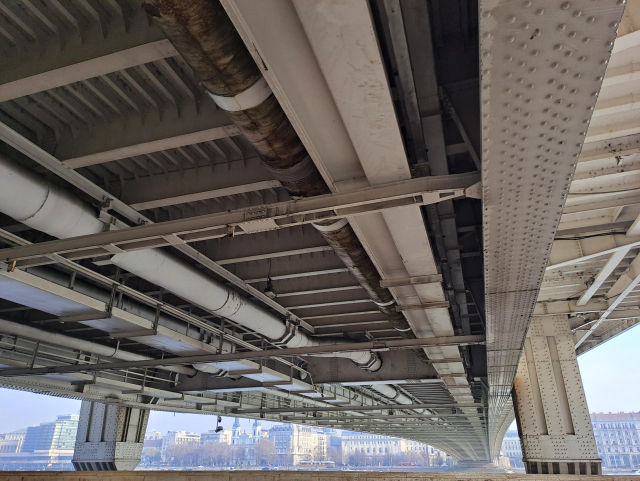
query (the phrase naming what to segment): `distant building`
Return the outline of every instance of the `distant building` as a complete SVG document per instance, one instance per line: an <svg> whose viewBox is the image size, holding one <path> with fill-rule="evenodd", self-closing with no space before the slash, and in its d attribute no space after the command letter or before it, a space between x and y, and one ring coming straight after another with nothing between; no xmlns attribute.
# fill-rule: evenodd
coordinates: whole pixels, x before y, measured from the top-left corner
<svg viewBox="0 0 640 481"><path fill-rule="evenodd" d="M251 433L244 432L240 427L240 423L238 418L236 418L232 430L231 445L234 449L234 462L238 463L240 460L247 465L254 466L258 464L256 453L256 447L260 440L266 437L266 433L263 433L261 423L257 420L254 421Z"/></svg>
<svg viewBox="0 0 640 481"><path fill-rule="evenodd" d="M22 452L33 452L47 450L74 450L77 427L78 427L79 415L75 414L69 415L59 415L55 421L42 423L37 426L28 427L23 445Z"/></svg>
<svg viewBox="0 0 640 481"><path fill-rule="evenodd" d="M160 431L147 431L144 438L146 440L161 440L163 437Z"/></svg>
<svg viewBox="0 0 640 481"><path fill-rule="evenodd" d="M502 455L508 458L512 467L516 467L523 468L524 466L522 459L523 456L521 448L520 439L517 431L513 430L509 430L506 434L503 440L501 449Z"/></svg>
<svg viewBox="0 0 640 481"><path fill-rule="evenodd" d="M205 433L201 433L201 443L202 445L210 443L223 443L231 446L232 440L232 431L229 429L225 429L216 433L215 430L211 430Z"/></svg>
<svg viewBox="0 0 640 481"><path fill-rule="evenodd" d="M169 447L176 445L192 445L196 446L200 445L201 435L196 433L181 431L169 431L162 439L161 451L162 453L162 459L164 462L168 461L167 456Z"/></svg>
<svg viewBox="0 0 640 481"><path fill-rule="evenodd" d="M37 426L27 427L20 451L12 453L0 453L0 470L73 470L72 460L74 451L79 415L59 415L55 421L42 423Z"/></svg>
<svg viewBox="0 0 640 481"><path fill-rule="evenodd" d="M21 453L23 445L27 430L26 429L23 429L9 433L0 434L0 453Z"/></svg>
<svg viewBox="0 0 640 481"><path fill-rule="evenodd" d="M612 468L640 468L640 412L633 413L591 413L591 420L599 453L603 461L603 467Z"/></svg>
<svg viewBox="0 0 640 481"><path fill-rule="evenodd" d="M289 424L283 424L272 427L269 432L269 438L274 444L281 460L296 465L303 461L308 461L325 459L327 455L327 439L326 434L319 429L314 427Z"/></svg>
<svg viewBox="0 0 640 481"><path fill-rule="evenodd" d="M436 450L432 447L422 443L414 441L384 436L374 434L344 431L342 434L342 454L345 461L352 455L357 454L362 454L369 456L400 455L399 454L414 452L419 454L426 453L429 457L437 455Z"/></svg>

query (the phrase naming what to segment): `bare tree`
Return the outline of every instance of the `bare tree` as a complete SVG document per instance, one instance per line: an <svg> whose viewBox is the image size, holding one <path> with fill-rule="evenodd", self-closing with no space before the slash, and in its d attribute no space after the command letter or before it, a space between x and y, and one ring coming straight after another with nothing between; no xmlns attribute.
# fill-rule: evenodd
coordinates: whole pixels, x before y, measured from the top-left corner
<svg viewBox="0 0 640 481"><path fill-rule="evenodd" d="M260 439L258 443L255 447L255 451L256 463L263 466L268 465L276 464L278 459L278 455L277 450L274 443L267 439Z"/></svg>
<svg viewBox="0 0 640 481"><path fill-rule="evenodd" d="M145 449L142 453L142 460L145 464L150 465L156 465L160 464L161 460L161 451L156 448L151 447Z"/></svg>

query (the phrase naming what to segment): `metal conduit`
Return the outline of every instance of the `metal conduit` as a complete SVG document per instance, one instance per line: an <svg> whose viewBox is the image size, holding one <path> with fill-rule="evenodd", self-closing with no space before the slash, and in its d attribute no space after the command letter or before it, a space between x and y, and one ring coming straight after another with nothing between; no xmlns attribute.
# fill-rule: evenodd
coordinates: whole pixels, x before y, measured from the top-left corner
<svg viewBox="0 0 640 481"><path fill-rule="evenodd" d="M123 269L166 289L180 297L246 327L273 340L285 342L288 347L303 347L336 344L336 339L313 339L301 332L289 328L281 318L241 296L236 292L201 272L196 268L161 249L149 249L114 255L111 261ZM59 238L65 238L102 232L105 226L97 217L92 207L73 195L5 157L0 155L0 211L30 227ZM337 353L335 356L349 358L362 368L374 371L380 369L381 361L376 354L369 352Z"/></svg>
<svg viewBox="0 0 640 481"><path fill-rule="evenodd" d="M188 64L219 107L227 111L230 118L257 150L264 165L292 196L307 197L331 193L279 103L273 94L219 0L195 0L187 2L179 0L149 0L143 6ZM380 287L381 277L349 223L344 219L314 225L392 325L405 338L416 338L404 316L395 310L396 303L389 289Z"/></svg>
<svg viewBox="0 0 640 481"><path fill-rule="evenodd" d="M66 347L72 349L76 349L88 353L96 354L101 356L128 361L136 361L153 359L150 357L130 352L92 342L53 332L45 331L41 329L21 324L3 319L0 319L0 332L37 341L44 342L48 344ZM160 369L192 376L196 374L196 370L185 366L162 366Z"/></svg>

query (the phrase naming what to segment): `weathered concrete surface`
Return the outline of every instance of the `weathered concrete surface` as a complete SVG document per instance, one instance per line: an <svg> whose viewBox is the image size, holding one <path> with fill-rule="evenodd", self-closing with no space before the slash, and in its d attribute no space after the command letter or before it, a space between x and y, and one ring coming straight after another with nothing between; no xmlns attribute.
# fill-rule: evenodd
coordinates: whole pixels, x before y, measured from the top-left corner
<svg viewBox="0 0 640 481"><path fill-rule="evenodd" d="M374 480L384 481L407 480L434 481L459 480L470 481L507 480L548 481L576 481L581 479L593 481L597 479L611 481L638 481L638 476L588 476L566 475L536 475L514 474L480 473L409 473L343 472L338 471L318 472L256 471L206 471L202 472L184 471L168 471L106 472L0 472L0 480L5 481L171 481L175 480L194 481L243 481L247 480L264 481L307 481Z"/></svg>

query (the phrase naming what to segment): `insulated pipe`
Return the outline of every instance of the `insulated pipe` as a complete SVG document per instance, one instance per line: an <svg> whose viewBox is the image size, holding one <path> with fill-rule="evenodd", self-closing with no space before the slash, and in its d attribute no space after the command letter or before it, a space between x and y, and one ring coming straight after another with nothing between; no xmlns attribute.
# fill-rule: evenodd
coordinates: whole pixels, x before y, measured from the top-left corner
<svg viewBox="0 0 640 481"><path fill-rule="evenodd" d="M45 331L40 329L6 320L0 318L0 332L6 334L43 342L53 345L57 345L86 352L99 355L103 357L119 359L127 361L135 361L148 360L152 358L111 347L57 333ZM160 369L192 376L196 374L196 370L185 366L167 366Z"/></svg>
<svg viewBox="0 0 640 481"><path fill-rule="evenodd" d="M278 316L252 303L224 285L201 272L193 266L160 249L149 249L115 255L112 259L113 263L133 274L168 290L180 297L274 340L286 340L287 347L299 347L336 344L336 339L313 339L297 331L290 336L286 324ZM95 215L92 208L73 195L5 157L0 155L0 211L30 227L60 238L98 233L104 229L104 225ZM340 353L335 356L349 358L362 367L375 372L382 364L374 353L353 353Z"/></svg>
<svg viewBox="0 0 640 481"><path fill-rule="evenodd" d="M151 0L142 4L191 68L218 106L226 111L239 130L252 142L265 166L292 196L307 197L331 193L276 98L272 93L232 22L218 0ZM349 223L343 219L314 225L355 277L392 326L405 338L415 337L405 317L395 310L395 301L389 289L380 287L381 277Z"/></svg>

